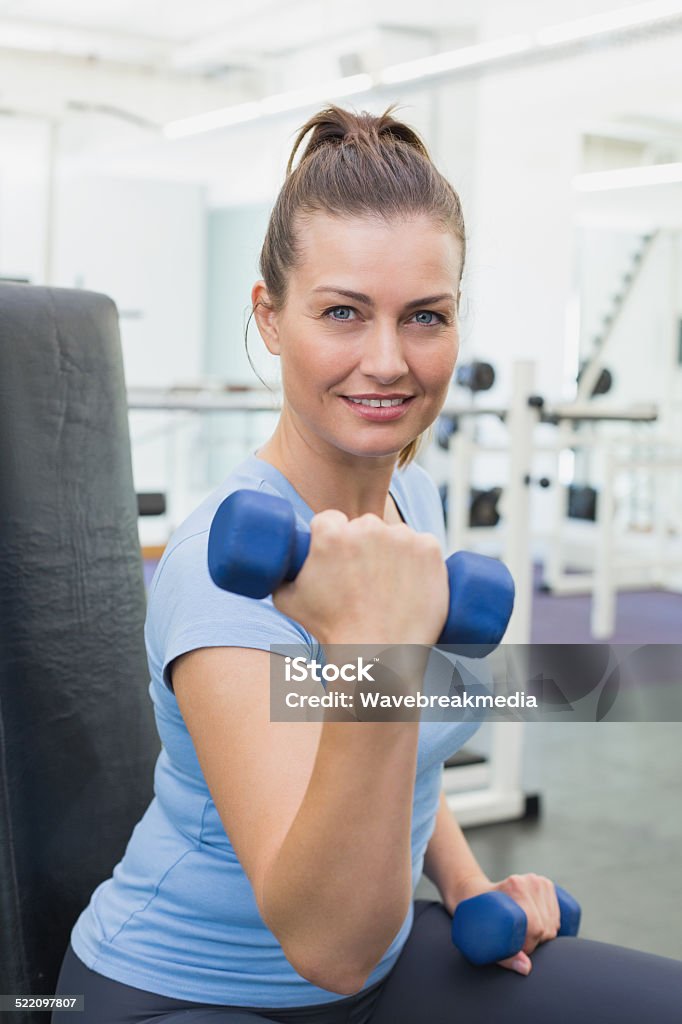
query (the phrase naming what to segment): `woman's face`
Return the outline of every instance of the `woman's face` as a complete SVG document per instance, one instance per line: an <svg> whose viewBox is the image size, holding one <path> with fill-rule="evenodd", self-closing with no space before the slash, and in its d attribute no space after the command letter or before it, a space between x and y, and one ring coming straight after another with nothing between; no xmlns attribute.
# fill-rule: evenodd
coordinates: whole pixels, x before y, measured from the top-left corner
<svg viewBox="0 0 682 1024"><path fill-rule="evenodd" d="M457 239L427 216L389 221L366 218L341 218L317 213L298 222L301 263L290 275L285 308L270 317L264 336L269 349L280 355L283 388L289 415L295 417L298 429L314 444L316 437L351 455L369 457L395 455L435 420L445 400L458 354L457 302L461 267L461 247ZM359 402L402 398L401 404L377 407Z"/></svg>

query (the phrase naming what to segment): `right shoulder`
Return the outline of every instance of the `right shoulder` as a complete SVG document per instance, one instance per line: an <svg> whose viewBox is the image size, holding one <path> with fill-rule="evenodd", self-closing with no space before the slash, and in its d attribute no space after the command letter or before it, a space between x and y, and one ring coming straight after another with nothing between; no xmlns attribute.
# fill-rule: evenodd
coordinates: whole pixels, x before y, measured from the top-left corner
<svg viewBox="0 0 682 1024"><path fill-rule="evenodd" d="M271 596L261 600L249 598L223 590L213 582L208 569L208 534L215 510L230 490L224 488L209 497L174 533L155 572L149 591L145 634L148 647L161 667L163 682L172 691L169 669L170 663L184 653L203 647L240 647L269 651L284 644L289 654L291 645L296 645L296 653L312 656L320 648L316 640L302 625L284 615L273 605ZM270 493L278 493L265 480L259 488Z"/></svg>

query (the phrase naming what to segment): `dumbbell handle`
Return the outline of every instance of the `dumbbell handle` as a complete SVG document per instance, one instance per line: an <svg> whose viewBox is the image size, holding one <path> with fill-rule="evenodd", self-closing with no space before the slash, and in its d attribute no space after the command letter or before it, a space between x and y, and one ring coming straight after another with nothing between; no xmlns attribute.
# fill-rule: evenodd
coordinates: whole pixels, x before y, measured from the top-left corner
<svg viewBox="0 0 682 1024"><path fill-rule="evenodd" d="M243 490L233 492L220 504L211 524L208 545L208 564L211 577L218 587L261 600L284 582L292 582L301 570L310 549L310 531L298 523L292 506L284 499L254 491ZM438 643L462 646L470 657L483 656L499 644L512 611L515 586L508 570L500 561L470 552L458 552L448 558L446 564L450 589L449 612ZM257 545L253 544L252 519L256 511L266 514L267 536ZM475 621L475 636L470 626ZM273 565L279 567L273 576Z"/></svg>
<svg viewBox="0 0 682 1024"><path fill-rule="evenodd" d="M468 960L475 965L491 964L513 956L521 950L525 941L527 926L527 917L522 907L505 893L495 891L481 894L463 901L456 908L452 923L452 942ZM581 909L576 900L560 886L555 886L560 909L560 929L558 934L562 936L576 936L579 930Z"/></svg>

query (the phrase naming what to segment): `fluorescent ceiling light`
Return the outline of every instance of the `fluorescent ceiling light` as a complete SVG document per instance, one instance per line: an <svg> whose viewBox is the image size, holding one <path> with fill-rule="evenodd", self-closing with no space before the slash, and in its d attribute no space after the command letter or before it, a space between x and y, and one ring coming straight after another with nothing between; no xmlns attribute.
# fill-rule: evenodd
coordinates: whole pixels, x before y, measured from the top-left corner
<svg viewBox="0 0 682 1024"><path fill-rule="evenodd" d="M622 169L610 171L588 173L576 176L572 183L574 189L578 191L602 191L682 182L682 163L663 164Z"/></svg>
<svg viewBox="0 0 682 1024"><path fill-rule="evenodd" d="M373 88L426 79L432 76L469 68L482 67L512 56L539 56L561 44L568 44L615 32L682 19L682 0L650 0L650 2L631 6L526 33L521 33L390 66L372 76L364 74L352 76L308 89L297 90L171 122L164 127L164 134L169 138L178 138L229 126L280 112L298 109L323 100L369 91Z"/></svg>
<svg viewBox="0 0 682 1024"><path fill-rule="evenodd" d="M478 66L498 59L528 51L532 48L532 37L528 34L520 34L514 36L459 48L455 50L387 67L377 75L377 81L383 85L395 84L467 67Z"/></svg>
<svg viewBox="0 0 682 1024"><path fill-rule="evenodd" d="M260 101L260 105L264 114L275 113L295 109L319 102L324 102L330 97L340 98L346 96L370 90L373 84L371 76L367 74L358 74L330 82L312 86L302 90L295 90L272 96Z"/></svg>
<svg viewBox="0 0 682 1024"><path fill-rule="evenodd" d="M267 115L300 108L332 98L338 98L369 90L374 82L368 74L360 74L317 85L301 90L295 90L271 96L261 100L231 106L171 122L165 125L164 132L167 138L172 139L189 136L244 122L256 120Z"/></svg>
<svg viewBox="0 0 682 1024"><path fill-rule="evenodd" d="M260 115L260 102L248 102L230 106L187 118L170 122L164 126L164 135L170 139L178 138L206 132L255 119Z"/></svg>
<svg viewBox="0 0 682 1024"><path fill-rule="evenodd" d="M651 2L618 9L537 30L535 35L539 46L550 46L582 40L600 35L654 23L660 20L682 15L682 3L678 0L653 0Z"/></svg>

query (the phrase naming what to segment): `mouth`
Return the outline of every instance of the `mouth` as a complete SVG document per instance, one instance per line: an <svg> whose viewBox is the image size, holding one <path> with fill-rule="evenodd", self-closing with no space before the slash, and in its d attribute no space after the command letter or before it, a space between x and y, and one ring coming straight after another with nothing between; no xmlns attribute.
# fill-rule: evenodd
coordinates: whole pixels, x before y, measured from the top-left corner
<svg viewBox="0 0 682 1024"><path fill-rule="evenodd" d="M382 398L359 396L355 397L339 396L346 406L363 419L374 421L391 421L403 417L414 401L415 396L406 395L404 396L390 396Z"/></svg>

